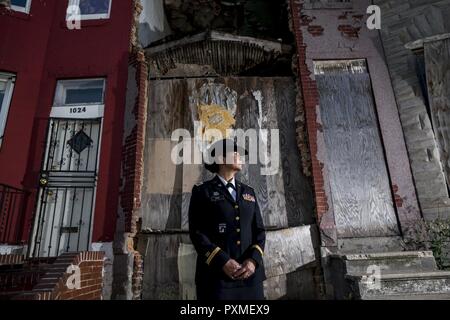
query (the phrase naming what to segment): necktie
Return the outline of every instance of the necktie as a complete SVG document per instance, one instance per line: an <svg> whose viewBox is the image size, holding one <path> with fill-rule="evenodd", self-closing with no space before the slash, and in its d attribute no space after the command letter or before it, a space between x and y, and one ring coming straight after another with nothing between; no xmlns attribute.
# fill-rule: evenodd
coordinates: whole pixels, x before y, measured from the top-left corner
<svg viewBox="0 0 450 320"><path fill-rule="evenodd" d="M226 185L227 189L231 188L236 191L236 189L234 185L235 184L229 183Z"/></svg>
<svg viewBox="0 0 450 320"><path fill-rule="evenodd" d="M235 201L236 201L236 190L235 186L231 183L228 183L226 186L227 189Z"/></svg>

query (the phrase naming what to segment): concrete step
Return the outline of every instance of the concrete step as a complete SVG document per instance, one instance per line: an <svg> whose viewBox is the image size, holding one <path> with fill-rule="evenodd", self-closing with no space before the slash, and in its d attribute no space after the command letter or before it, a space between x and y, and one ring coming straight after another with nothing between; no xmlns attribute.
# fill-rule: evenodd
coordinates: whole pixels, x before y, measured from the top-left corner
<svg viewBox="0 0 450 320"><path fill-rule="evenodd" d="M366 254L355 254L337 255L333 256L333 259L340 259L346 274L359 276L357 275L373 274L377 269L382 274L420 273L438 271L435 259L431 251L411 251L407 252L374 253Z"/></svg>
<svg viewBox="0 0 450 320"><path fill-rule="evenodd" d="M417 294L395 295L390 295L374 296L367 299L368 300L450 300L450 294L446 293L437 294L435 293L432 293L428 294Z"/></svg>
<svg viewBox="0 0 450 320"><path fill-rule="evenodd" d="M410 273L388 274L382 274L379 276L353 275L346 275L345 278L349 285L353 294L353 298L366 300L377 297L384 296L399 296L422 295L450 295L450 271L434 271L432 272Z"/></svg>

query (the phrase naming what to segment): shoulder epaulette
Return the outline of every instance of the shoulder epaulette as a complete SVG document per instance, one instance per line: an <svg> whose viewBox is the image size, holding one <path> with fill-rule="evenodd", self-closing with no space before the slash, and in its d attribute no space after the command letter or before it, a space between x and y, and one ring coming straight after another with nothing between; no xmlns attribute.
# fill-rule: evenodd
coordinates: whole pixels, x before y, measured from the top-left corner
<svg viewBox="0 0 450 320"><path fill-rule="evenodd" d="M240 182L241 184L242 185L249 188L254 190L254 187L248 184L247 184Z"/></svg>

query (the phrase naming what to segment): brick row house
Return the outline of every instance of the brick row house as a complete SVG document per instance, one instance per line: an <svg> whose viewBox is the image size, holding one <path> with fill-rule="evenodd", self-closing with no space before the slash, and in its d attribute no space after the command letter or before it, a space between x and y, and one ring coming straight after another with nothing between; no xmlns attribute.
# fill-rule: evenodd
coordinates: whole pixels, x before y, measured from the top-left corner
<svg viewBox="0 0 450 320"><path fill-rule="evenodd" d="M132 1L59 1L14 0L2 2L0 9L0 79L1 91L0 204L0 249L2 253L23 254L28 259L56 258L67 252L103 251L111 258L118 200L119 191L123 125L128 65L134 6ZM104 267L113 269L107 262Z"/></svg>
<svg viewBox="0 0 450 320"><path fill-rule="evenodd" d="M260 174L268 165L247 165L239 178L257 189L267 233L265 294L267 299L441 299L450 297L450 273L446 272L445 248L430 247L432 222L444 223L448 215L447 111L450 101L450 5L448 1L394 0L333 0L243 1L155 0L113 1L2 1L0 20L0 101L0 202L1 282L6 296L24 299L195 299L194 266L196 254L189 240L187 212L192 186L210 177L200 164L174 163L170 158L181 137L172 136L179 129L183 129L183 145L201 149L208 144L197 123L218 129L258 129L258 138L268 149L279 142L278 156L271 160L272 174ZM55 262L73 261L81 266L85 263L104 273L89 275L80 291L67 289L59 283L44 284ZM22 288L11 288L12 277L22 278ZM22 264L22 270L13 275L8 267ZM279 133L264 138L261 132L274 129ZM365 281L374 274L379 281L375 286ZM75 14L81 14L81 28L77 29ZM382 29L368 27L379 19ZM68 276L63 270L60 276L63 283Z"/></svg>

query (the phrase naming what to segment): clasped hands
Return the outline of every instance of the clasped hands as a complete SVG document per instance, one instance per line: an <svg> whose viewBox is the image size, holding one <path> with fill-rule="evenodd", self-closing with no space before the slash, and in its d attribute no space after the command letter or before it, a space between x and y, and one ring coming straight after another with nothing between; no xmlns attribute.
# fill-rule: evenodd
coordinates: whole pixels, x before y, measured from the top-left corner
<svg viewBox="0 0 450 320"><path fill-rule="evenodd" d="M256 267L255 262L251 259L249 259L245 260L243 264L241 266L235 259L231 259L224 265L223 270L227 276L234 280L243 280L248 278L252 275L254 274Z"/></svg>

